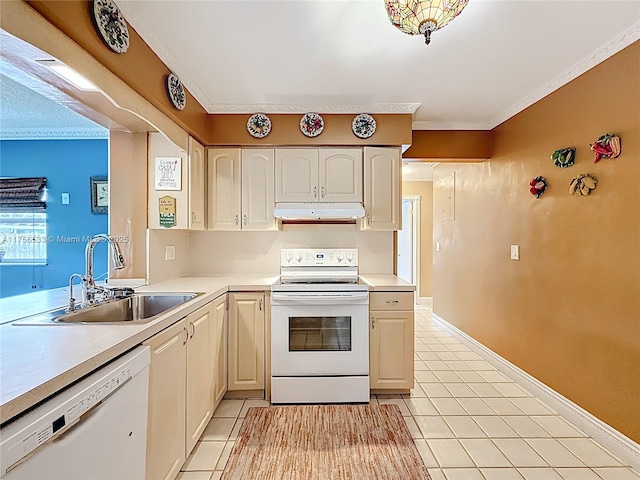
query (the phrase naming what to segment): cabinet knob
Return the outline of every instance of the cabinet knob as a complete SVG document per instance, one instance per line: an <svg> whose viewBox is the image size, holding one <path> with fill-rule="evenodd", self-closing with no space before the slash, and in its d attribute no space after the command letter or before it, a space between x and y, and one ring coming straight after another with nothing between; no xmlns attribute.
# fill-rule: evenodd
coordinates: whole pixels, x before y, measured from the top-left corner
<svg viewBox="0 0 640 480"><path fill-rule="evenodd" d="M243 216L243 223L246 227L247 223L247 216L245 213Z"/></svg>
<svg viewBox="0 0 640 480"><path fill-rule="evenodd" d="M234 222L237 226L239 221L239 216L236 214Z"/></svg>
<svg viewBox="0 0 640 480"><path fill-rule="evenodd" d="M367 222L370 226L371 224L371 218L369 213L367 216Z"/></svg>
<svg viewBox="0 0 640 480"><path fill-rule="evenodd" d="M317 186L315 186L314 189L314 198L318 197L317 196Z"/></svg>

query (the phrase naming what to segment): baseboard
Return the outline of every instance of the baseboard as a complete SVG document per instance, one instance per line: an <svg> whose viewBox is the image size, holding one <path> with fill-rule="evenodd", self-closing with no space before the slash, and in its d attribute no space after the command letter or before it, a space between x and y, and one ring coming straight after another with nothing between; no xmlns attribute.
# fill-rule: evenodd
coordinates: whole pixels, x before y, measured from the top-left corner
<svg viewBox="0 0 640 480"><path fill-rule="evenodd" d="M454 337L509 378L553 408L567 420L579 428L622 460L636 470L640 470L640 445L629 438L535 378L511 363L433 312L431 317Z"/></svg>
<svg viewBox="0 0 640 480"><path fill-rule="evenodd" d="M419 297L417 300L417 304L420 305L433 305L433 297Z"/></svg>

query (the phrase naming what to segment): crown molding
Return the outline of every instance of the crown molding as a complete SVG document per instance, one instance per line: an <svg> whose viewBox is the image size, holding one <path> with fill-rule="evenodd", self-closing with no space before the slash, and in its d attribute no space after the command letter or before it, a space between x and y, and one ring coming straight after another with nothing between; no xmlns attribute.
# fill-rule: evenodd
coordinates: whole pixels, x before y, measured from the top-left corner
<svg viewBox="0 0 640 480"><path fill-rule="evenodd" d="M211 104L207 105L206 110L212 114L243 114L261 112L275 114L302 114L310 112L317 112L321 114L358 114L362 113L377 114L413 114L421 104L417 103L375 103L373 104L345 104L341 105L335 104Z"/></svg>
<svg viewBox="0 0 640 480"><path fill-rule="evenodd" d="M490 122L472 122L456 121L452 122L434 121L414 121L412 124L412 130L491 130L492 127Z"/></svg>
<svg viewBox="0 0 640 480"><path fill-rule="evenodd" d="M0 140L68 140L105 139L109 139L109 131L102 128L91 129L55 128L50 129L32 128L2 128L0 131Z"/></svg>
<svg viewBox="0 0 640 480"><path fill-rule="evenodd" d="M593 52L574 64L559 75L532 92L491 119L489 129L492 129L563 86L631 44L640 39L640 22L637 22L630 27L608 42L601 46Z"/></svg>

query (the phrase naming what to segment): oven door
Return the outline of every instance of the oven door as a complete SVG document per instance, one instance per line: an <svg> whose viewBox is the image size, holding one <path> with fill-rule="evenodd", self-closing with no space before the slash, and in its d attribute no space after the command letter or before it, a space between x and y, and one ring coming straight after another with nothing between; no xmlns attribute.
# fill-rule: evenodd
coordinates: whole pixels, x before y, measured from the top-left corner
<svg viewBox="0 0 640 480"><path fill-rule="evenodd" d="M320 376L369 375L368 292L272 292L271 313L271 376Z"/></svg>

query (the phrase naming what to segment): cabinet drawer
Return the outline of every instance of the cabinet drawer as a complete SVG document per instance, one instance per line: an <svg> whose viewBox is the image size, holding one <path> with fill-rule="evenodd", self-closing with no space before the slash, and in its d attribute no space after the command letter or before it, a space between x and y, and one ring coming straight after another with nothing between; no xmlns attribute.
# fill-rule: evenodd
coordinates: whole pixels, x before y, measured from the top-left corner
<svg viewBox="0 0 640 480"><path fill-rule="evenodd" d="M412 311L414 308L414 292L370 292L370 311L388 310L403 311L409 310Z"/></svg>

